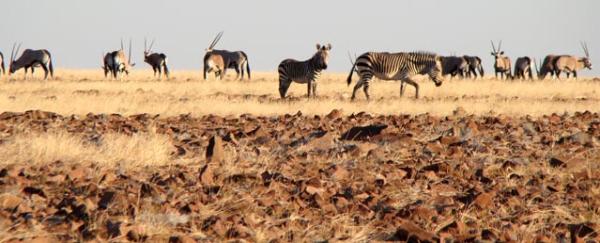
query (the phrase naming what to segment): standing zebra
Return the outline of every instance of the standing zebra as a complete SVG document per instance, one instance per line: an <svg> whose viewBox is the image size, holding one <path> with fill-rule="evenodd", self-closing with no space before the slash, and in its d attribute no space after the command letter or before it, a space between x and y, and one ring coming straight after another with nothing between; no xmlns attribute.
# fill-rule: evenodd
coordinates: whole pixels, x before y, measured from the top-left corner
<svg viewBox="0 0 600 243"><path fill-rule="evenodd" d="M282 99L284 98L292 81L299 83L307 83L307 95L310 99L311 95L316 98L316 91L317 85L316 80L319 78L321 71L327 69L329 53L332 47L331 44L324 45L316 44L317 51L310 59L303 61L299 61L292 59L286 59L281 62L278 67L279 79L279 92Z"/></svg>
<svg viewBox="0 0 600 243"><path fill-rule="evenodd" d="M353 66L347 79L348 86L352 81L352 74L356 68L360 79L354 87L351 99L354 100L357 90L362 87L367 99L370 99L368 91L370 80L374 77L384 80L401 80L400 97L404 92L404 83L407 83L415 87L416 92L415 97L419 98L419 86L412 78L418 74L422 75L427 74L437 87L441 85L443 81L441 57L433 53L419 52L399 53L377 52L367 52L358 57Z"/></svg>

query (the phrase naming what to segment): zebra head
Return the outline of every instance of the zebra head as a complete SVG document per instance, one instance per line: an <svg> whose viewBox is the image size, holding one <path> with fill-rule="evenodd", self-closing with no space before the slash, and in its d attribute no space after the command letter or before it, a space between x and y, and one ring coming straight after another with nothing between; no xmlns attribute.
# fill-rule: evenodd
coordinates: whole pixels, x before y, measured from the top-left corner
<svg viewBox="0 0 600 243"><path fill-rule="evenodd" d="M440 56L435 56L435 65L433 65L428 74L433 81L437 87L441 86L444 80L444 78L442 70L443 70L442 63L442 57Z"/></svg>
<svg viewBox="0 0 600 243"><path fill-rule="evenodd" d="M322 69L327 69L328 65L329 53L332 47L331 44L329 44L321 46L320 44L316 44L317 51L313 57L312 59L316 65L317 68Z"/></svg>

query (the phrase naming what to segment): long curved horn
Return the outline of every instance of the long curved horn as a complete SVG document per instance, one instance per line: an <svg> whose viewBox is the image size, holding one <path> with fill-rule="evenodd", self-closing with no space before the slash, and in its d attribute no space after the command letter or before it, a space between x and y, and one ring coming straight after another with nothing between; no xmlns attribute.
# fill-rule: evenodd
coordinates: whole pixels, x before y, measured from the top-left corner
<svg viewBox="0 0 600 243"><path fill-rule="evenodd" d="M494 44L492 40L490 40L491 44L493 48L493 52L496 53L496 49Z"/></svg>
<svg viewBox="0 0 600 243"><path fill-rule="evenodd" d="M13 46L11 52L10 61L10 63L11 65L14 59L14 53L16 45L16 41L14 44L13 42Z"/></svg>
<svg viewBox="0 0 600 243"><path fill-rule="evenodd" d="M154 38L150 44L149 49L148 47L148 51L151 51L153 47L155 40Z"/></svg>
<svg viewBox="0 0 600 243"><path fill-rule="evenodd" d="M19 43L17 47L16 51L14 55L15 55L13 59L16 59L19 53L20 49L22 43Z"/></svg>
<svg viewBox="0 0 600 243"><path fill-rule="evenodd" d="M132 47L132 41L130 38L129 47L129 52L128 63L131 64Z"/></svg>
<svg viewBox="0 0 600 243"><path fill-rule="evenodd" d="M501 41L500 39L498 47L498 52L501 52L502 39Z"/></svg>
<svg viewBox="0 0 600 243"><path fill-rule="evenodd" d="M208 48L208 49L212 49L218 42L222 36L223 35L223 31L221 31L221 33L220 31L211 43Z"/></svg>
<svg viewBox="0 0 600 243"><path fill-rule="evenodd" d="M587 46L588 45L584 42L580 42L581 46L584 51L585 54L587 58L589 58L589 54Z"/></svg>
<svg viewBox="0 0 600 243"><path fill-rule="evenodd" d="M123 43L123 38L121 38L121 50L124 50Z"/></svg>
<svg viewBox="0 0 600 243"><path fill-rule="evenodd" d="M148 38L144 37L144 52L147 52L148 51L147 46L147 39Z"/></svg>

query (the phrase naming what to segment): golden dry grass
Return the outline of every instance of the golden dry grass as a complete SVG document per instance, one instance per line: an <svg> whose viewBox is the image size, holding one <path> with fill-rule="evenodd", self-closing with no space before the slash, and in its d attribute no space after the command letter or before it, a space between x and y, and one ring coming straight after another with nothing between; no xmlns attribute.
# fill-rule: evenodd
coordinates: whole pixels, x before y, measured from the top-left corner
<svg viewBox="0 0 600 243"><path fill-rule="evenodd" d="M349 101L353 86L346 86L346 73L325 73L319 81L318 92L319 98L309 100L305 99L306 85L292 84L288 95L299 99L284 101L278 100L276 73L255 72L252 81L219 81L212 79L203 82L200 71L175 71L169 81L157 81L150 71L135 71L123 81L105 80L100 70L58 70L54 81L22 80L22 73L12 76L20 80L9 80L4 77L0 89L0 111L22 111L36 109L56 112L62 114L113 113L127 114L148 113L166 115L177 115L183 113L229 115L248 113L267 115L301 112L305 114L325 114L334 109L341 109L347 114L363 111L378 114L396 114L400 113L417 114L429 112L438 115L447 115L458 107L463 107L468 113L483 114L491 111L511 115L538 115L589 110L596 111L600 95L600 83L597 78L561 81L554 80L509 82L487 78L483 80L449 80L437 89L428 79L420 82L422 99L413 99L414 89L409 86L405 97L399 98L399 82L373 81L370 90L373 99L367 103L361 89L356 102Z"/></svg>

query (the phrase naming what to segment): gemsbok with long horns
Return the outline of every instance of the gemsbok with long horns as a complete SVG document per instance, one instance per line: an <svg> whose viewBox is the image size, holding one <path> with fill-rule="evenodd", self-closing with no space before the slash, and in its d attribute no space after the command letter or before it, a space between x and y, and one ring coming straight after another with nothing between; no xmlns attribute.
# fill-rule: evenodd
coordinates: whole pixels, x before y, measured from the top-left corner
<svg viewBox="0 0 600 243"><path fill-rule="evenodd" d="M249 81L251 77L249 62L248 57L245 52L241 51L235 51L219 50L213 49L222 37L223 32L219 32L213 40L206 50L204 58L204 65L203 76L206 81L206 73L214 72L216 77L222 79L226 75L226 70L232 68L236 71L237 75L235 79L240 79L241 81L244 77L244 68L247 72Z"/></svg>
<svg viewBox="0 0 600 243"><path fill-rule="evenodd" d="M163 53L156 53L152 52L152 48L154 44L154 40L151 42L149 47L147 47L147 42L145 38L144 43L144 62L145 62L151 66L154 72L155 77L158 71L158 76L159 80L161 77L161 73L164 72L167 79L169 78L169 70L167 64L167 56Z"/></svg>
<svg viewBox="0 0 600 243"><path fill-rule="evenodd" d="M400 88L400 96L403 96L405 83L412 85L415 89L415 98L419 98L419 86L413 78L417 75L428 75L430 79L434 82L437 87L441 86L444 80L442 73L442 62L441 57L433 53L421 52L398 53L378 52L368 52L359 56L354 63L347 79L347 84L350 85L352 81L352 76L356 69L360 78L354 87L351 99L355 99L357 90L362 87L368 101L370 98L368 91L370 81L375 77L384 80L397 80L401 81Z"/></svg>
<svg viewBox="0 0 600 243"><path fill-rule="evenodd" d="M124 73L128 75L130 71L136 64L131 62L132 50L132 42L130 39L129 46L129 54L127 57L125 54L123 43L121 39L121 49L116 51L106 53L103 59L103 64L104 64L103 68L105 76L106 77L108 73L111 73L114 79L121 79Z"/></svg>
<svg viewBox="0 0 600 243"><path fill-rule="evenodd" d="M332 47L331 44L324 45L316 44L317 52L309 59L304 61L300 61L293 59L286 59L281 62L278 67L279 81L279 89L280 97L284 99L291 83L294 82L303 84L307 83L307 96L308 98L317 96L317 81L322 71L328 68L329 53Z"/></svg>
<svg viewBox="0 0 600 243"><path fill-rule="evenodd" d="M466 75L467 78L471 78L472 76L475 80L478 76L479 72L479 76L483 78L484 74L484 70L483 68L481 59L477 56L470 56L466 55L462 57L464 57L468 64L468 71Z"/></svg>
<svg viewBox="0 0 600 243"><path fill-rule="evenodd" d="M509 57L505 56L504 55L504 51L501 50L502 41L500 41L497 50L492 40L491 43L493 48L493 52L491 52L491 55L494 56L495 60L494 68L495 70L495 75L497 79L498 77L498 73L500 73L501 79L504 79L505 74L507 79L512 79L511 69L512 69L511 61Z"/></svg>
<svg viewBox="0 0 600 243"><path fill-rule="evenodd" d="M530 80L533 80L533 71L531 67L532 65L532 60L530 57L524 56L525 57L520 57L516 59L515 63L514 72L514 79L523 79L524 81L528 76Z"/></svg>
<svg viewBox="0 0 600 243"><path fill-rule="evenodd" d="M53 63L50 52L45 49L35 50L29 49L25 49L19 58L15 59L18 55L21 44L20 43L15 52L15 45L13 45L13 49L11 52L11 57L9 67L9 75L15 73L18 69L24 68L26 78L28 68L31 68L33 76L34 71L34 67L41 66L45 73L44 80L48 79L47 78L49 72L51 77L53 77Z"/></svg>
<svg viewBox="0 0 600 243"><path fill-rule="evenodd" d="M540 64L538 72L538 79L543 80L548 74L552 78L555 76L556 72L556 60L562 55L547 55Z"/></svg>
<svg viewBox="0 0 600 243"><path fill-rule="evenodd" d="M566 55L558 57L555 64L556 70L556 74L557 78L560 78L560 74L564 71L567 75L568 79L571 72L576 80L577 78L577 71L585 68L592 69L592 64L589 55L589 51L586 43L582 42L581 45L584 51L585 57L578 57L570 55Z"/></svg>

